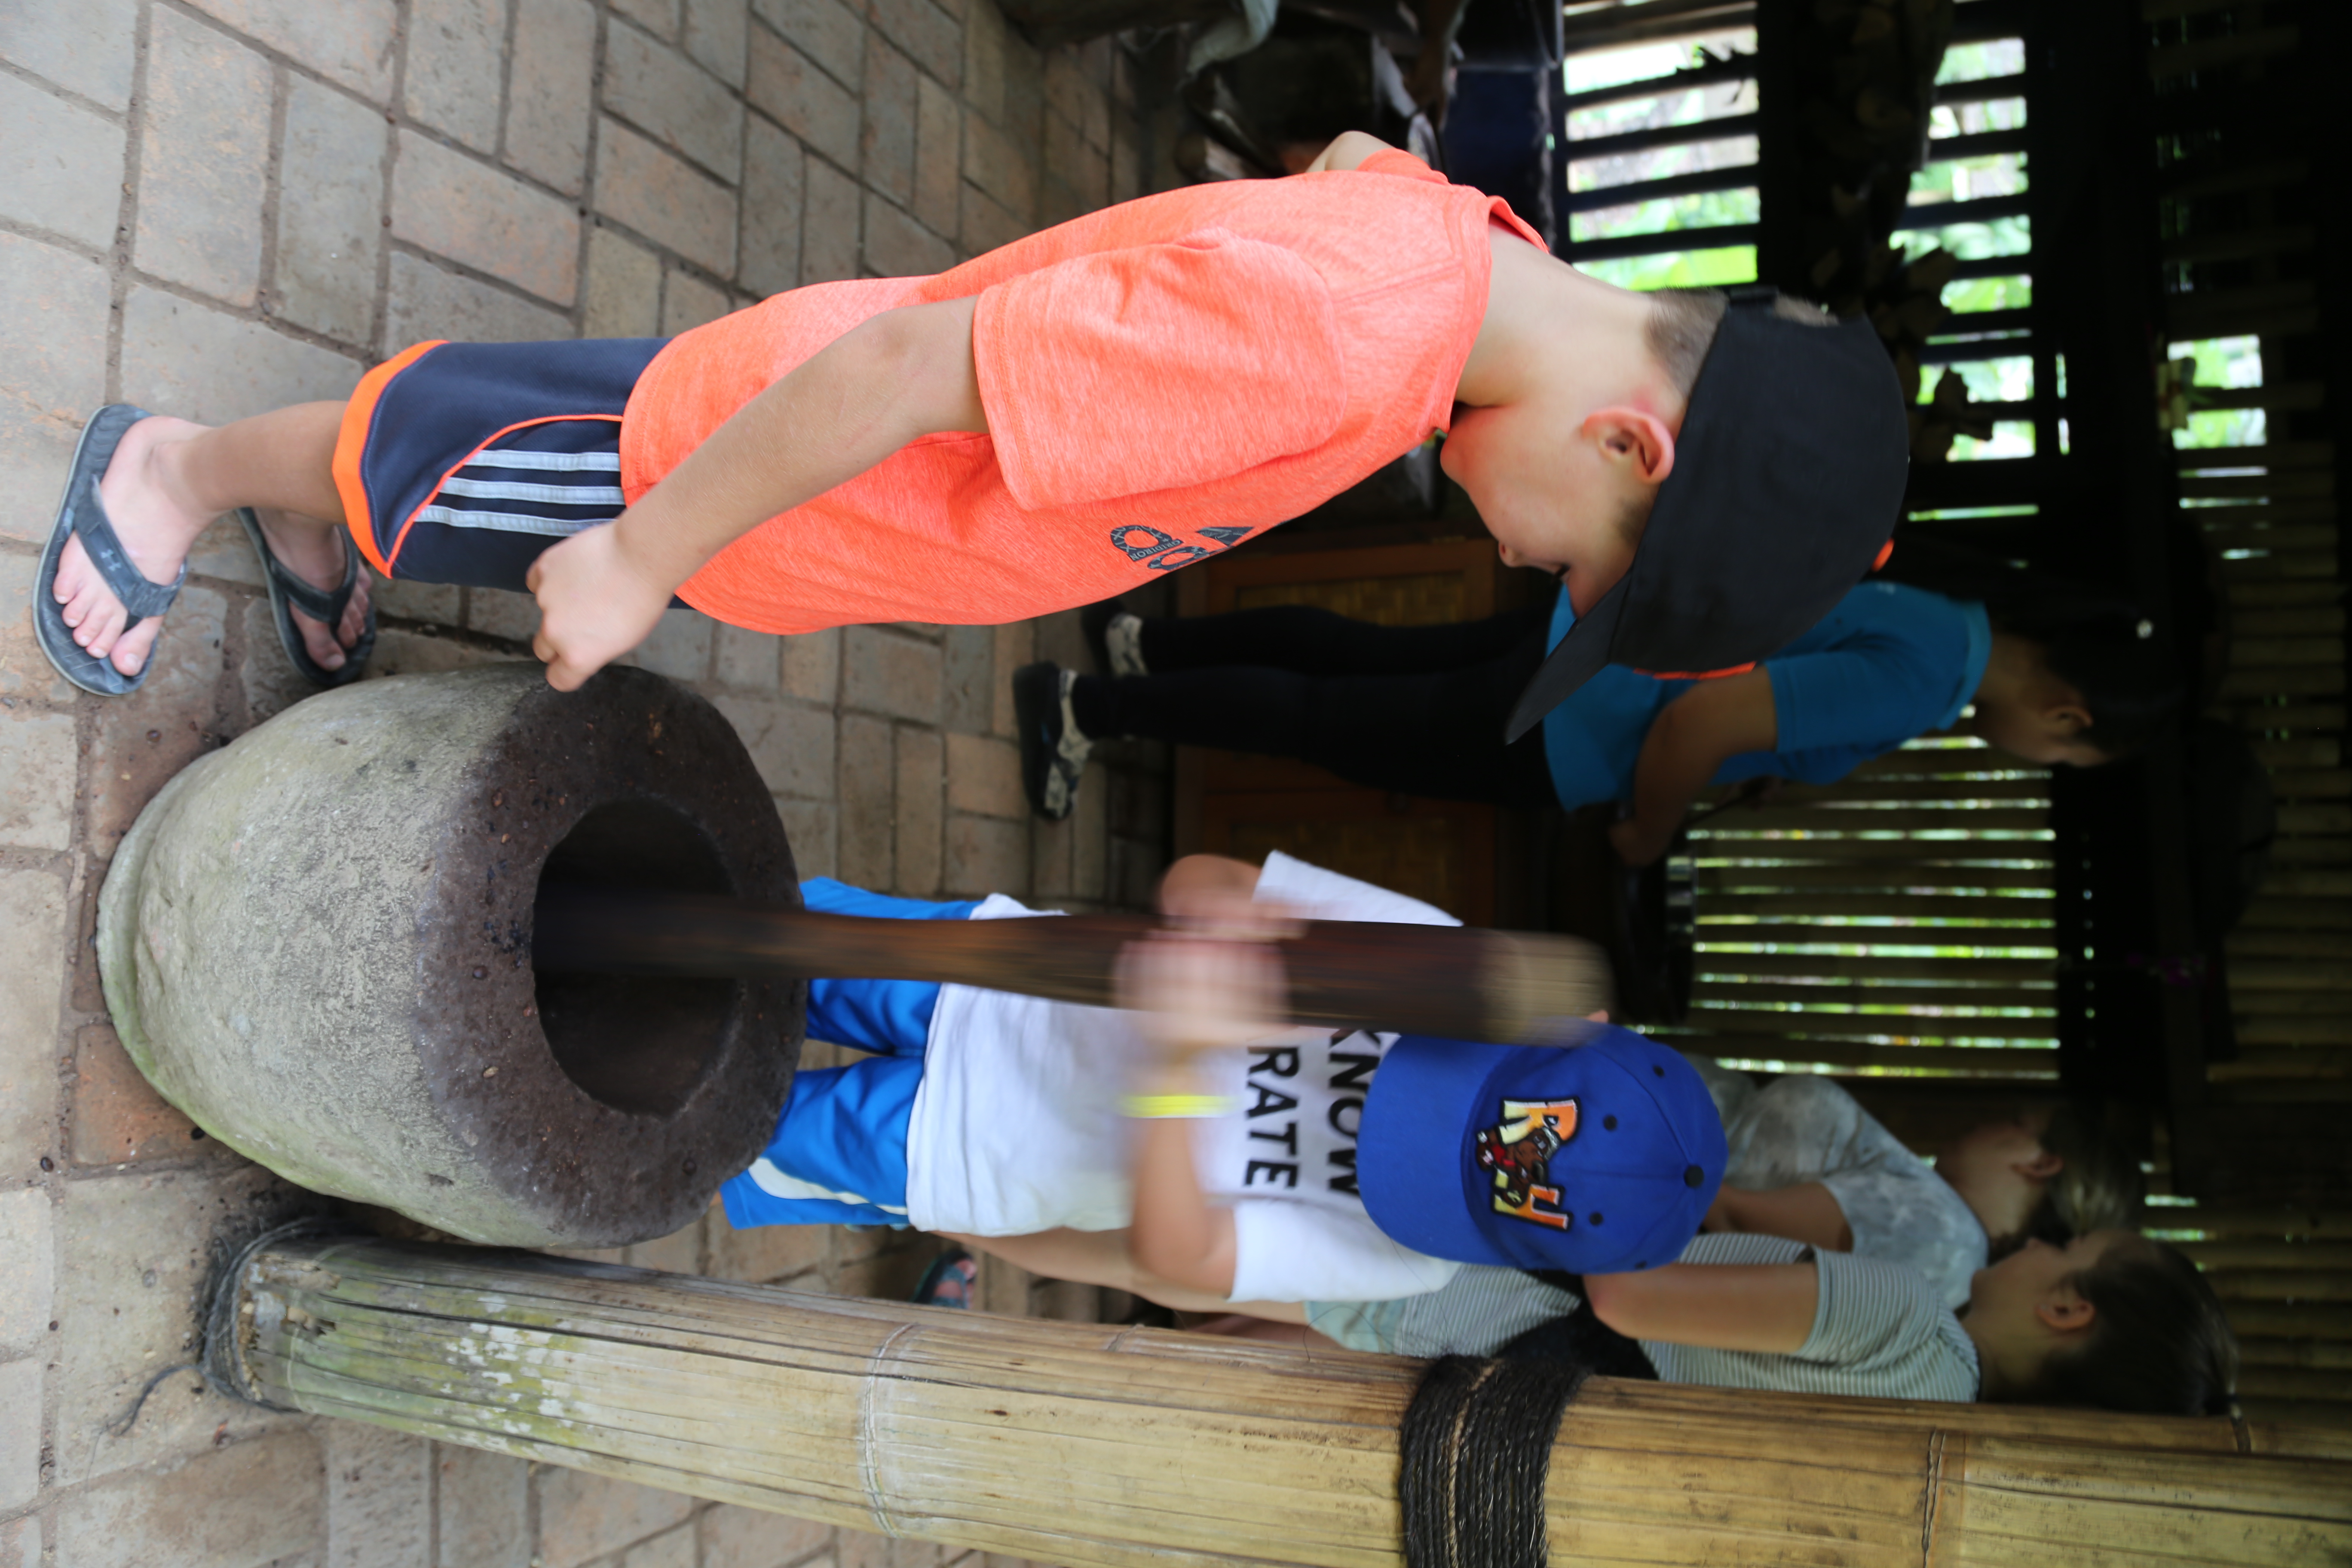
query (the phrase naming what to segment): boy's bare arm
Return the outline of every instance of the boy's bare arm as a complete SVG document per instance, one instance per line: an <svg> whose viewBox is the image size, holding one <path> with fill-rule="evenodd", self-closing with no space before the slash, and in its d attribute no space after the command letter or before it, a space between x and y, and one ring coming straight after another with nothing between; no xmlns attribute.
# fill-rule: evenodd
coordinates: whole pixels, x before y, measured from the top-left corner
<svg viewBox="0 0 2352 1568"><path fill-rule="evenodd" d="M1377 153L1398 150L1380 139L1361 132L1351 131L1339 133L1301 173L1310 173L1355 169Z"/></svg>
<svg viewBox="0 0 2352 1568"><path fill-rule="evenodd" d="M1125 1105L1135 1141L1129 1246L1138 1267L1181 1288L1231 1296L1237 1267L1237 1227L1232 1209L1212 1203L1199 1177L1192 1143L1192 1121L1231 1110L1201 1069L1204 1053L1236 1047L1265 1033L1268 1019L1281 1016L1283 981L1279 958L1262 942L1161 935L1129 944L1118 962L1118 998L1155 1052L1144 1079L1132 1087Z"/></svg>
<svg viewBox="0 0 2352 1568"><path fill-rule="evenodd" d="M1799 1350L1811 1334L1819 1302L1819 1281L1815 1265L1805 1262L1782 1265L1674 1264L1643 1272L1585 1276L1586 1295L1596 1315L1610 1327L1632 1338L1731 1351L1790 1353Z"/></svg>
<svg viewBox="0 0 2352 1568"><path fill-rule="evenodd" d="M1845 1252L1853 1250L1853 1233L1838 1200L1826 1185L1817 1182L1775 1189L1743 1189L1726 1185L1720 1189L1702 1227L1707 1231L1764 1234L1801 1242L1826 1250Z"/></svg>
<svg viewBox="0 0 2352 1568"><path fill-rule="evenodd" d="M974 300L966 299L892 310L860 324L751 399L612 526L588 530L543 552L527 577L543 618L533 646L556 689L573 690L599 668L632 649L651 631L677 588L727 545L772 516L804 503L872 468L911 442L937 433L988 433L971 345Z"/></svg>
<svg viewBox="0 0 2352 1568"><path fill-rule="evenodd" d="M1137 1268L1129 1246L1129 1231L1077 1231L1066 1228L1013 1237L973 1237L942 1232L946 1238L1041 1277L1127 1291L1174 1310L1243 1315L1283 1323L1304 1324L1307 1321L1304 1302L1231 1302L1219 1294L1185 1289Z"/></svg>
<svg viewBox="0 0 2352 1568"><path fill-rule="evenodd" d="M1171 1118L1142 1121L1134 1171L1135 1196L1129 1243L1139 1269L1182 1289L1213 1296L1222 1304L1231 1294L1236 1268L1236 1227L1232 1210L1210 1204L1199 1181L1193 1155L1191 1121Z"/></svg>
<svg viewBox="0 0 2352 1568"><path fill-rule="evenodd" d="M1248 902L1253 897L1262 868L1248 862L1212 854L1193 854L1178 859L1161 878L1156 904L1162 913L1181 915L1217 912L1231 901Z"/></svg>
<svg viewBox="0 0 2352 1568"><path fill-rule="evenodd" d="M1771 750L1777 742L1777 710L1769 671L1759 668L1742 674L1698 682L1664 708L1653 721L1637 760L1634 779L1634 815L1614 825L1610 837L1627 865L1647 865L1664 853L1694 799L1708 784L1726 760L1744 752Z"/></svg>

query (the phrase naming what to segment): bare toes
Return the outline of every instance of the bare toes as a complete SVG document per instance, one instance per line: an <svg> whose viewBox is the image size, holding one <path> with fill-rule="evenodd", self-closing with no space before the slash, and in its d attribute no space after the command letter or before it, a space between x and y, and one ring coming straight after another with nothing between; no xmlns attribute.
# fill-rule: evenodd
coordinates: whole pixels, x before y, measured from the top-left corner
<svg viewBox="0 0 2352 1568"><path fill-rule="evenodd" d="M113 647L110 662L124 676L135 676L146 663L161 628L161 622L150 617L122 635Z"/></svg>
<svg viewBox="0 0 2352 1568"><path fill-rule="evenodd" d="M62 605L84 595L90 574L88 569L88 558L79 538L68 538L61 552L53 584L53 595Z"/></svg>
<svg viewBox="0 0 2352 1568"><path fill-rule="evenodd" d="M122 633L128 618L119 605L109 603L95 608L76 629L76 638L93 657L105 658Z"/></svg>
<svg viewBox="0 0 2352 1568"><path fill-rule="evenodd" d="M340 669L346 661L345 651L323 624L298 612L295 621L310 657L320 668L331 671Z"/></svg>
<svg viewBox="0 0 2352 1568"><path fill-rule="evenodd" d="M347 604L338 632L339 640L346 649L355 647L365 633L367 611L367 591L363 580Z"/></svg>
<svg viewBox="0 0 2352 1568"><path fill-rule="evenodd" d="M68 625L77 626L101 616L107 611L119 609L119 604L102 584L94 580L78 584L72 597L65 605L61 613Z"/></svg>

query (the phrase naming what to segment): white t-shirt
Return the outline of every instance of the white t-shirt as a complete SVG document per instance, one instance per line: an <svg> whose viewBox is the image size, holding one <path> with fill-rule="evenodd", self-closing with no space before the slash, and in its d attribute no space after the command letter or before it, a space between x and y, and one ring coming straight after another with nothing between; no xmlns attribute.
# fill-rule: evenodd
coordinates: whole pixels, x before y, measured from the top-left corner
<svg viewBox="0 0 2352 1568"><path fill-rule="evenodd" d="M1117 1101L1146 1065L1147 1047L1120 1012L949 984L939 994L908 1129L908 1221L918 1228L983 1236L1024 1235L1063 1227L1097 1231L1127 1226L1132 1213L1130 1128ZM1206 1067L1218 1090L1239 1098L1238 1114L1195 1123L1197 1169L1211 1200L1231 1207L1236 1223L1235 1300L1296 1300L1340 1294L1365 1300L1411 1296L1441 1289L1460 1266L1405 1249L1381 1233L1366 1214L1354 1180L1355 1140L1365 1092L1394 1035L1294 1028L1215 1057ZM1420 902L1276 853L1267 858L1255 897L1299 908L1308 918L1398 923L1458 924L1448 915ZM972 919L1017 917L1034 913L999 894L983 902Z"/></svg>

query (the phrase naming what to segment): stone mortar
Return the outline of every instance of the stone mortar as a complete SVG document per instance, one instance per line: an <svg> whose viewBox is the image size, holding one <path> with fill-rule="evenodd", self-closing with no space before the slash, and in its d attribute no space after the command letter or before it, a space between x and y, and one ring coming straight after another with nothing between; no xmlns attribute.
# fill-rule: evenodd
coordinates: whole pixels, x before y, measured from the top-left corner
<svg viewBox="0 0 2352 1568"><path fill-rule="evenodd" d="M543 871L612 886L671 888L797 905L793 863L771 797L730 724L701 698L643 671L612 668L568 697L549 689L537 665L363 682L309 700L181 773L149 805L117 853L101 894L98 938L104 991L122 1043L157 1089L215 1138L304 1186L394 1209L450 1234L493 1244L601 1247L657 1237L690 1223L723 1179L748 1165L772 1133L802 1041L804 986L537 975L530 960L534 906Z"/></svg>

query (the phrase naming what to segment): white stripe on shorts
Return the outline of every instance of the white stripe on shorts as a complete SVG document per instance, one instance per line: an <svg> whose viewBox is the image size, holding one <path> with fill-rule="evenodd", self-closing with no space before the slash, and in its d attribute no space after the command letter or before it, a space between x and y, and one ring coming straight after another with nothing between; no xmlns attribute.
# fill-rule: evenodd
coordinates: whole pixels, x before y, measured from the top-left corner
<svg viewBox="0 0 2352 1568"><path fill-rule="evenodd" d="M463 510L432 504L420 510L415 515L417 521L438 522L449 527L566 537L612 521L608 518L580 520L553 519L530 514L475 510Z"/></svg>
<svg viewBox="0 0 2352 1568"><path fill-rule="evenodd" d="M620 471L621 462L618 451L543 452L517 449L488 449L476 453L463 467L496 467L555 471Z"/></svg>
<svg viewBox="0 0 2352 1568"><path fill-rule="evenodd" d="M756 1185L772 1195L787 1200L824 1199L873 1207L882 1212L905 1216L908 1211L904 1207L880 1204L854 1192L834 1190L786 1173L763 1156L754 1162L747 1173Z"/></svg>
<svg viewBox="0 0 2352 1568"><path fill-rule="evenodd" d="M527 500L557 505L609 506L616 510L625 505L625 494L619 487L594 485L552 485L511 481L475 479L458 477L443 481L439 493L488 500Z"/></svg>

